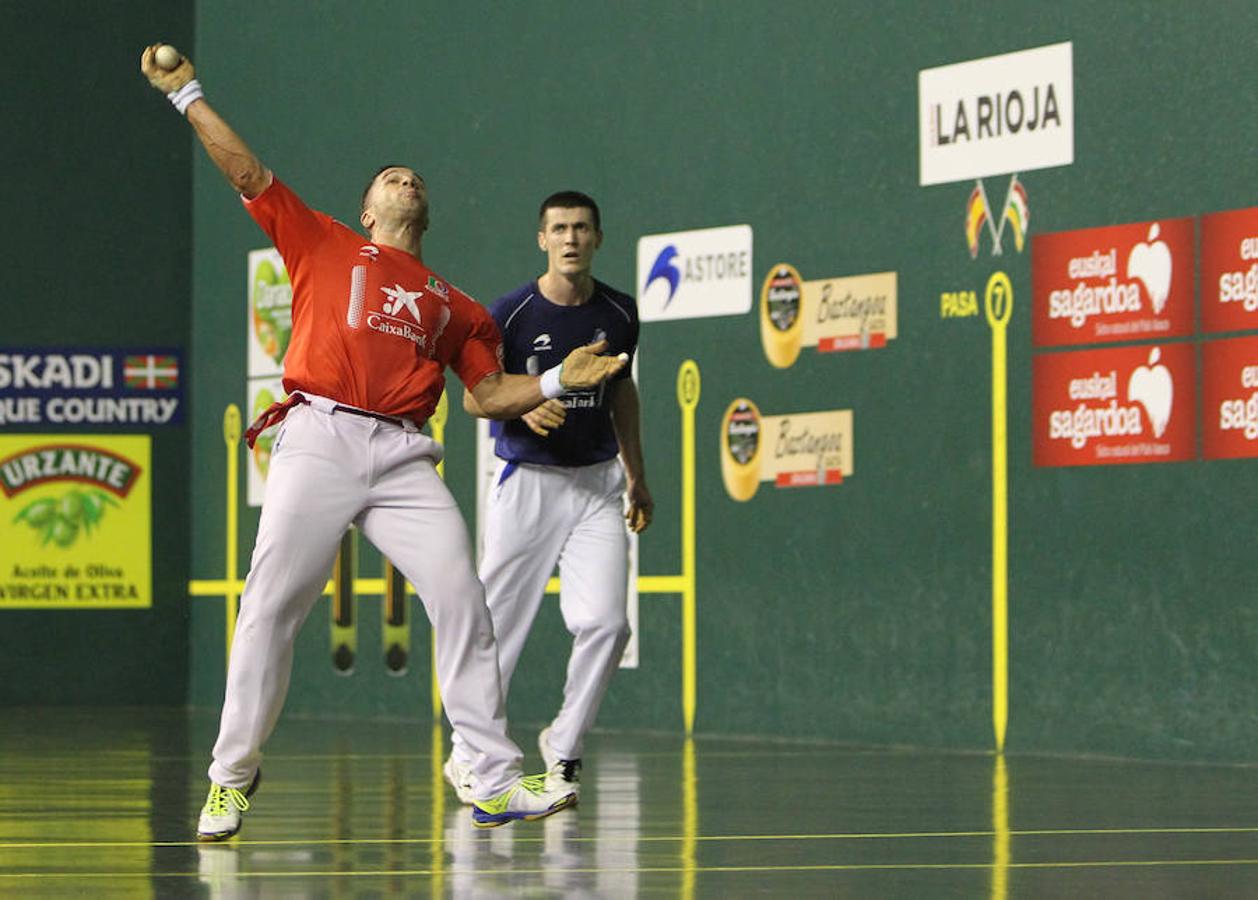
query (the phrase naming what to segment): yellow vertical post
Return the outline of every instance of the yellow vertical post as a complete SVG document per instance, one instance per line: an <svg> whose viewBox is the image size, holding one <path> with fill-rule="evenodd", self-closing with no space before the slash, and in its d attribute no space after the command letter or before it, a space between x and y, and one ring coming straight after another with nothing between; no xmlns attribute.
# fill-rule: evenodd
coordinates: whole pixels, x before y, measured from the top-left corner
<svg viewBox="0 0 1258 900"><path fill-rule="evenodd" d="M444 739L443 729L439 721L434 721L431 732L430 775L430 788L432 799L430 806L430 824L432 840L430 845L432 878L430 894L434 897L444 897L445 853L444 849L445 787L442 770Z"/></svg>
<svg viewBox="0 0 1258 900"><path fill-rule="evenodd" d="M694 742L688 735L684 740L682 759L682 798L683 802L681 855L682 879L680 894L683 900L690 900L694 897L697 838L698 833L697 771Z"/></svg>
<svg viewBox="0 0 1258 900"><path fill-rule="evenodd" d="M1007 900L1008 892L1008 876L1011 857L1011 837L1009 823L1009 791L1008 776L1005 758L1002 753L996 753L994 760L992 798L993 859L990 896L991 900Z"/></svg>
<svg viewBox="0 0 1258 900"><path fill-rule="evenodd" d="M682 599L682 703L685 735L693 734L696 711L696 671L697 665L695 541L695 411L700 395L700 377L698 365L692 360L687 360L679 368L677 382L677 397L681 408L682 448L682 509L681 518L683 594Z"/></svg>
<svg viewBox="0 0 1258 900"><path fill-rule="evenodd" d="M1013 305L1013 292L1009 277L1001 270L989 277L985 294L986 317L992 333L992 637L993 663L992 671L993 725L997 753L1003 752L1008 719L1008 599L1007 416L1007 349L1006 332Z"/></svg>
<svg viewBox="0 0 1258 900"><path fill-rule="evenodd" d="M226 408L223 420L223 435L226 447L226 517L225 578L225 658L229 662L237 615L237 602L238 476L238 445L241 435L241 413L238 405L230 404Z"/></svg>
<svg viewBox="0 0 1258 900"><path fill-rule="evenodd" d="M436 627L431 630L431 674L430 679L432 711L434 720L439 720L443 711L437 665ZM448 416L448 393L443 391L433 415L429 420L433 439L438 443L444 445L444 431ZM444 479L444 458L437 466L438 475Z"/></svg>

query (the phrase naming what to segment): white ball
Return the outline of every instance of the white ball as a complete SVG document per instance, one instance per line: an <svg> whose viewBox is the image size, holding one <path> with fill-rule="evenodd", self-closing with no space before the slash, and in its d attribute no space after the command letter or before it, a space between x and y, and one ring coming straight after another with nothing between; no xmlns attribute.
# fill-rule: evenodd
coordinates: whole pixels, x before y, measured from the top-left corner
<svg viewBox="0 0 1258 900"><path fill-rule="evenodd" d="M622 362L628 362L629 358L628 354L624 352L619 353L617 358Z"/></svg>
<svg viewBox="0 0 1258 900"><path fill-rule="evenodd" d="M167 44L163 44L155 51L154 60L158 67L164 70L169 71L173 70L178 67L182 59L181 54L172 46Z"/></svg>

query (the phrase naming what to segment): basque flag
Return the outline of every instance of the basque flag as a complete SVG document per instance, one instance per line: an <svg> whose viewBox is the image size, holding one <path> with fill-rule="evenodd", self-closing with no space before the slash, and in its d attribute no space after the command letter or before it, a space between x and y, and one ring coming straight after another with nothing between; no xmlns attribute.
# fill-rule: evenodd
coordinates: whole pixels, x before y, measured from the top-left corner
<svg viewBox="0 0 1258 900"><path fill-rule="evenodd" d="M178 359L171 355L150 355L130 355L125 357L123 371L125 384L128 388L153 390L162 389L172 389L178 387Z"/></svg>

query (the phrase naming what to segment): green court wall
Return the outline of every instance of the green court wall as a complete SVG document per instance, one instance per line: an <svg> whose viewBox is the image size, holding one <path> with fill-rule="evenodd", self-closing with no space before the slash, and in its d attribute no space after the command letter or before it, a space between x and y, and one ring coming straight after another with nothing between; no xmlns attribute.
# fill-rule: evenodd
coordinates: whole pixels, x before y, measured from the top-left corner
<svg viewBox="0 0 1258 900"><path fill-rule="evenodd" d="M636 291L635 245L640 235L744 223L754 228L754 284L781 260L814 278L893 270L898 273L899 337L878 352L804 353L790 369L773 369L761 350L757 314L644 324L639 359L645 447L658 516L641 543L641 574L670 576L681 571L679 364L693 358L703 377L697 420L698 731L983 750L993 747L991 652L991 334L983 317L941 318L940 293L982 290L995 270L1007 272L1016 298L1008 332L1010 661L1008 749L1166 758L1254 760L1258 740L1252 505L1258 467L1247 461L1043 469L1031 465L1030 251L968 254L963 215L972 183L918 186L917 84L920 69L1071 40L1075 105L1074 164L1023 173L1033 234L1255 206L1252 42L1258 7L1240 3L714 3L693 2L484 4L198 2L195 59L208 97L278 174L316 207L352 223L363 182L380 163L409 162L427 177L433 210L425 261L485 303L541 271L533 233L538 200L557 188L584 189L602 203L605 237L595 272L623 290ZM201 151L193 153L192 270L191 578L221 578L225 548L223 407L244 402L245 253L267 243ZM726 405L744 395L766 414L852 409L856 471L837 487L761 490L746 504L732 501L721 484L718 437ZM332 671L325 601L300 635L290 714L430 716L426 622L417 614L411 672L390 678L380 655L378 598L360 598L359 665L349 678ZM681 728L681 598L666 594L641 597L641 667L618 674L600 716L601 726L673 730ZM568 641L553 600L547 602L512 687L512 721L539 724L558 706ZM223 679L222 600L190 599L190 703L217 706ZM474 431L453 384L446 476L470 521L474 507ZM152 129L164 147L191 140L174 115ZM243 575L256 524L256 511L244 511L238 547ZM362 575L378 575L376 559L364 552Z"/></svg>
<svg viewBox="0 0 1258 900"><path fill-rule="evenodd" d="M130 0L125 5L60 1L38 3L0 2L0 65L4 97L0 165L6 176L0 192L0 267L5 273L0 292L0 347L29 351L44 348L186 348L189 342L191 286L191 148L185 136L169 130L170 107L151 91L137 69L140 51L156 34L187 48L194 44L192 0ZM189 424L152 430L152 607L148 609L54 610L0 609L0 705L120 705L183 704L187 695L189 528L191 481L188 470ZM4 435L48 431L10 423L0 427Z"/></svg>

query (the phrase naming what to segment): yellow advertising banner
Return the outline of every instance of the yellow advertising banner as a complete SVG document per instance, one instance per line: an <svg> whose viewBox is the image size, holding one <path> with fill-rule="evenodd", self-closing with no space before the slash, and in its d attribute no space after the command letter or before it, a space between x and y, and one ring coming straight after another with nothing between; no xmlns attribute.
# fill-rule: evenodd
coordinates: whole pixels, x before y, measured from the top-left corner
<svg viewBox="0 0 1258 900"><path fill-rule="evenodd" d="M151 606L151 435L48 434L44 435L0 435L0 608L48 609L83 608L145 608Z"/></svg>
<svg viewBox="0 0 1258 900"><path fill-rule="evenodd" d="M769 362L779 369L793 365L803 347L815 347L822 353L883 348L898 336L897 273L893 271L806 281L791 264L781 263L772 267L762 285L760 313L762 347Z"/></svg>
<svg viewBox="0 0 1258 900"><path fill-rule="evenodd" d="M734 500L745 501L755 495L761 481L773 481L778 488L835 485L854 474L853 417L852 410L838 410L763 417L753 401L739 397L729 405L723 418L721 433L722 476L727 491Z"/></svg>

